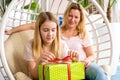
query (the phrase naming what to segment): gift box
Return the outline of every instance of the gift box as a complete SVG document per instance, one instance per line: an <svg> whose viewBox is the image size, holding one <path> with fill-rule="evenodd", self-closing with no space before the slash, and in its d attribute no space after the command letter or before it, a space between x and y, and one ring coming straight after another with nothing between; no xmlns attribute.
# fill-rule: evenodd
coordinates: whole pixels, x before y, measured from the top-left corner
<svg viewBox="0 0 120 80"><path fill-rule="evenodd" d="M41 65L43 64L39 65L38 71L39 75L39 80L80 80L85 79L85 77L84 64L81 62L75 62L71 63L67 63L53 64L49 64Z"/></svg>

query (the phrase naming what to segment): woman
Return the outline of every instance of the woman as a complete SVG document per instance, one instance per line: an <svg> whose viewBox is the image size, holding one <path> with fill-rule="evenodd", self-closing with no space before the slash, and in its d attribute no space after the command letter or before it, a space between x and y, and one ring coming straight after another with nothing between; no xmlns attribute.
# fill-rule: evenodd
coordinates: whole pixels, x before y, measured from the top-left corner
<svg viewBox="0 0 120 80"><path fill-rule="evenodd" d="M87 32L85 28L85 19L84 12L82 6L76 3L71 3L66 10L64 14L64 18L63 16L64 21L63 21L64 23L62 27L61 28L61 39L65 41L66 41L67 45L68 45L69 49L78 51L79 57L79 61L80 61L84 62L85 66L86 70L85 68L86 76L86 80L107 80L107 77L103 69L95 63L92 62L95 60L95 55L92 48L89 37L88 38Z"/></svg>

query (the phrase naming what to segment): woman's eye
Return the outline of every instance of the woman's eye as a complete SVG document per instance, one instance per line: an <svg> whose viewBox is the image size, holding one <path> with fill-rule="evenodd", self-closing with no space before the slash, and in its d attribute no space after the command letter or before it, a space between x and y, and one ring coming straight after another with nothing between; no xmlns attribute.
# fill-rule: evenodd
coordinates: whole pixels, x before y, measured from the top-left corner
<svg viewBox="0 0 120 80"><path fill-rule="evenodd" d="M72 17L72 15L67 15L70 17Z"/></svg>
<svg viewBox="0 0 120 80"><path fill-rule="evenodd" d="M76 16L74 17L77 19L80 17Z"/></svg>

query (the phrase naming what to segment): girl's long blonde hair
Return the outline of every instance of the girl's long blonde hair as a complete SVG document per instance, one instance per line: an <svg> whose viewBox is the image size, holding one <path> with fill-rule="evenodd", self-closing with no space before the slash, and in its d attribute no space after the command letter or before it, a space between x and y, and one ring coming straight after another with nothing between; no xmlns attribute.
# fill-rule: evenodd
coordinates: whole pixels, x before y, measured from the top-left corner
<svg viewBox="0 0 120 80"><path fill-rule="evenodd" d="M83 8L80 4L76 3L71 3L67 8L65 12L63 17L64 17L63 23L62 30L65 30L67 26L66 22L67 24L67 17L68 17L71 10L72 9L78 10L80 13L80 19L79 23L76 28L77 30L77 34L78 36L79 34L80 38L84 39L86 35L85 22L85 15L83 14L85 14L83 10Z"/></svg>
<svg viewBox="0 0 120 80"><path fill-rule="evenodd" d="M57 24L57 28L56 37L52 44L52 53L53 53L57 56L55 57L59 57L60 53L61 55L60 48L60 32L58 24L58 20L56 18L52 13L48 12L41 12L39 16L37 17L35 25L35 30L33 44L32 43L33 51L33 55L36 61L38 58L39 58L41 53L43 53L43 43L40 31L40 28L43 23L49 20L50 21L52 21L56 23Z"/></svg>

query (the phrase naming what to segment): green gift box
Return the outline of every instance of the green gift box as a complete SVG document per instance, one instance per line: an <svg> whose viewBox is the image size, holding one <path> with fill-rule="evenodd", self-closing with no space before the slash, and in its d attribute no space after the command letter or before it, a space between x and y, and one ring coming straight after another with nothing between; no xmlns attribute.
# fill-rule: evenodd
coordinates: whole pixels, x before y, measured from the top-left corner
<svg viewBox="0 0 120 80"><path fill-rule="evenodd" d="M39 65L38 71L39 75L39 80L80 80L85 79L84 64L81 62L76 62L72 63L68 63L60 64L62 63L58 64L53 64Z"/></svg>

